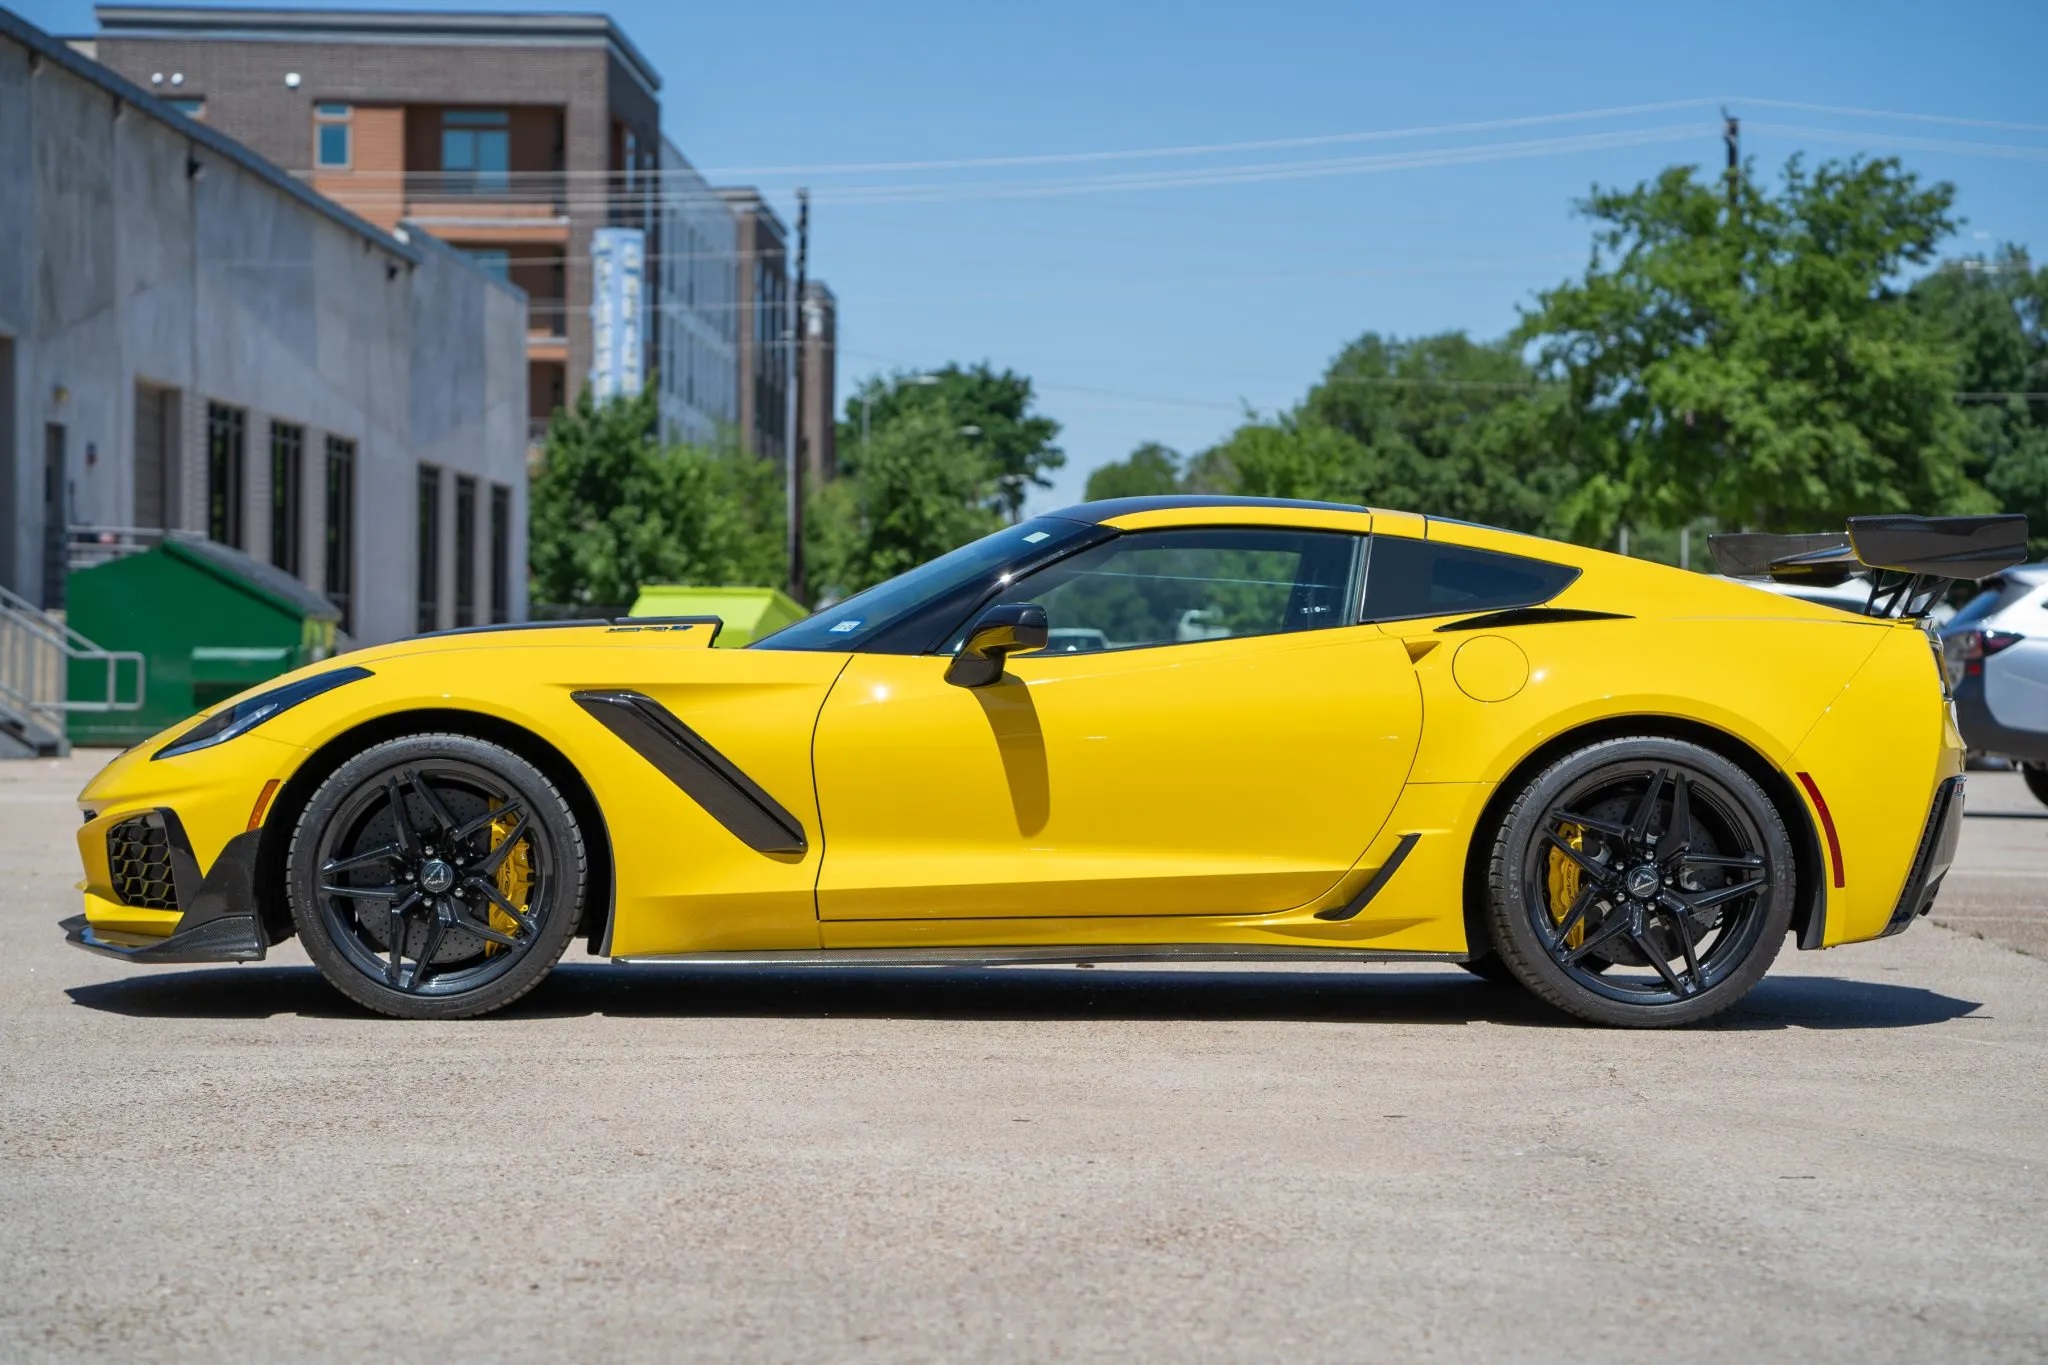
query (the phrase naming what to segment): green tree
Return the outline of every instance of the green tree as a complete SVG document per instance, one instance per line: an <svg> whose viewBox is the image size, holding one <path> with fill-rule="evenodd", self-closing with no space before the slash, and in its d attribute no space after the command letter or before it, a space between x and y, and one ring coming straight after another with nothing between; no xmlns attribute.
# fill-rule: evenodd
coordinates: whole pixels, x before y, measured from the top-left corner
<svg viewBox="0 0 2048 1365"><path fill-rule="evenodd" d="M1553 512L1574 481L1574 468L1545 444L1549 434L1534 414L1557 398L1508 342L1481 343L1453 332L1407 340L1366 333L1343 350L1298 405L1270 418L1249 417L1228 439L1184 462L1180 485L1186 489L1361 503L1456 517L1517 529L1554 530Z"/></svg>
<svg viewBox="0 0 2048 1365"><path fill-rule="evenodd" d="M1742 176L1731 209L1723 181L1680 166L1630 190L1597 190L1580 208L1596 225L1592 258L1582 277L1541 295L1516 337L1536 348L1543 374L1562 388L1561 399L1539 404L1541 448L1578 468L1577 486L1559 507L1560 521L1584 540L1605 541L1619 524L1671 527L1705 514L1725 525L1777 530L1825 529L1854 513L1972 511L1988 501L1966 475L1970 433L1956 402L1953 354L1924 313L1902 306L1893 282L1908 268L1926 263L1951 228L1952 186L1924 185L1892 160L1833 162L1810 171L1795 157L1773 193Z"/></svg>
<svg viewBox="0 0 2048 1365"><path fill-rule="evenodd" d="M866 450L851 473L817 490L808 508L806 557L813 600L845 595L875 584L1001 527L1004 518L992 507L998 475L957 414L943 404L919 405L892 413L888 422L876 422Z"/></svg>
<svg viewBox="0 0 2048 1365"><path fill-rule="evenodd" d="M1224 441L1201 457L1202 467L1214 477L1227 469L1228 491L1253 496L1352 502L1362 501L1366 478L1367 452L1354 438L1297 409L1270 419L1249 419Z"/></svg>
<svg viewBox="0 0 2048 1365"><path fill-rule="evenodd" d="M2048 555L2048 270L2035 270L2023 249L2009 246L1995 255L1951 261L1913 284L1907 299L1948 340L1956 360L1955 382L1968 432L1969 471L2006 510L2029 514L2034 556Z"/></svg>
<svg viewBox="0 0 2048 1365"><path fill-rule="evenodd" d="M1089 474L1084 497L1090 501L1114 498L1157 495L1179 491L1181 487L1181 459L1177 452L1158 442L1145 442L1137 447L1124 460L1099 466Z"/></svg>
<svg viewBox="0 0 2048 1365"><path fill-rule="evenodd" d="M1476 342L1460 331L1403 340L1368 332L1346 347L1308 394L1299 412L1302 425L1325 427L1350 438L1362 451L1353 499L1393 509L1413 510L1521 530L1552 530L1552 512L1575 481L1575 469L1546 446L1531 415L1544 396L1520 349L1507 342Z"/></svg>
<svg viewBox="0 0 2048 1365"><path fill-rule="evenodd" d="M612 608L631 604L643 583L776 583L782 574L780 474L769 463L732 451L659 444L656 394L651 386L639 396L595 403L586 389L573 408L558 412L549 430L542 465L530 488L529 558L536 600Z"/></svg>
<svg viewBox="0 0 2048 1365"><path fill-rule="evenodd" d="M1051 487L1050 474L1064 464L1065 455L1056 443L1060 423L1032 411L1034 397L1031 379L1008 370L998 372L985 362L965 368L955 363L925 374L902 374L867 380L849 401L839 440L842 465L857 473L864 444L878 443L882 429L913 413L948 412L962 433L975 443L993 473L987 494L989 506L1014 521L1033 487ZM863 416L869 433L863 442Z"/></svg>

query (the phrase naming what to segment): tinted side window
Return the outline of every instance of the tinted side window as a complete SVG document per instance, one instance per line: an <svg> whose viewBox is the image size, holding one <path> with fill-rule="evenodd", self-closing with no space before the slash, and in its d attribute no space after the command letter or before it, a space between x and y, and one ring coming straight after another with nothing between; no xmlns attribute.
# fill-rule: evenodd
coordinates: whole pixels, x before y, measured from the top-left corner
<svg viewBox="0 0 2048 1365"><path fill-rule="evenodd" d="M1387 620L1505 609L1540 604L1555 596L1579 575L1579 569L1529 558L1450 544L1378 535L1372 540L1368 561L1363 620Z"/></svg>
<svg viewBox="0 0 2048 1365"><path fill-rule="evenodd" d="M1354 599L1362 538L1342 533L1243 528L1201 529L1129 533L1018 579L999 596L998 602L1034 602L1046 608L1051 635L1046 653L1099 651L1349 625L1348 603Z"/></svg>

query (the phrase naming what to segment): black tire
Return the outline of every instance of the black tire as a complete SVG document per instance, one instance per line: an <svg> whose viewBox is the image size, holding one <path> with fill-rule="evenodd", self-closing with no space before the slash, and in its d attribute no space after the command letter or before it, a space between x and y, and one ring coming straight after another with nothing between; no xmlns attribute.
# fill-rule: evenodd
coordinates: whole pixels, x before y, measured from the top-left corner
<svg viewBox="0 0 2048 1365"><path fill-rule="evenodd" d="M2031 793L2044 804L2048 804L2048 765L2025 763L2019 766L2024 782Z"/></svg>
<svg viewBox="0 0 2048 1365"><path fill-rule="evenodd" d="M588 872L583 837L572 810L552 782L518 754L486 741L454 734L427 734L386 741L348 760L316 789L294 828L286 859L289 902L299 936L322 975L346 996L381 1014L414 1019L468 1018L504 1007L544 979L573 937L581 917Z"/></svg>
<svg viewBox="0 0 2048 1365"><path fill-rule="evenodd" d="M1476 977L1494 984L1522 988L1524 983L1508 967L1498 954L1489 950L1484 955L1459 962L1458 966ZM1588 958L1586 965L1595 972L1605 971L1610 964L1604 958Z"/></svg>
<svg viewBox="0 0 2048 1365"><path fill-rule="evenodd" d="M1655 737L1634 737L1593 743L1558 760L1529 782L1502 819L1490 852L1488 922L1498 959L1534 994L1558 1008L1590 1022L1631 1027L1665 1027L1699 1022L1737 1003L1769 969L1788 931L1797 893L1795 857L1785 822L1763 789L1734 763L1697 744ZM1575 893L1562 906L1555 871L1565 859Z"/></svg>

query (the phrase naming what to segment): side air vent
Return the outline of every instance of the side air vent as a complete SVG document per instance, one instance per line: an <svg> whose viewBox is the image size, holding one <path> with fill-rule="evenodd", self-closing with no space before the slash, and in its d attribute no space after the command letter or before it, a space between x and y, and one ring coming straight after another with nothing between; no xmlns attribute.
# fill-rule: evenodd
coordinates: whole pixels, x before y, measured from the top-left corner
<svg viewBox="0 0 2048 1365"><path fill-rule="evenodd" d="M107 836L112 888L121 902L132 907L167 910L178 909L169 835L162 815L156 812L149 812L111 826Z"/></svg>

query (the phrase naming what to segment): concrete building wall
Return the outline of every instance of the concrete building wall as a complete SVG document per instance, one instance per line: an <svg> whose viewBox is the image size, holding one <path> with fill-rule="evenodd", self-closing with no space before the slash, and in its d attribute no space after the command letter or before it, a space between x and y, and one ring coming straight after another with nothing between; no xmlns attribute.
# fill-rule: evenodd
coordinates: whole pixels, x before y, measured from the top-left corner
<svg viewBox="0 0 2048 1365"><path fill-rule="evenodd" d="M801 307L802 331L800 352L803 384L800 423L807 478L813 488L837 476L836 297L822 281L807 279Z"/></svg>
<svg viewBox="0 0 2048 1365"><path fill-rule="evenodd" d="M0 332L13 356L12 462L0 475L10 503L0 580L35 601L55 598L44 560L43 451L46 424L65 428L62 526L131 527L136 512L137 385L172 390L175 427L168 454L171 528L203 532L207 525L207 425L211 403L244 411L243 548L264 559L271 549L270 427L276 421L302 428L299 577L324 589L324 441L331 434L355 443L354 636L370 642L413 632L414 472L423 458L513 489L513 619L524 615L525 298L437 245L389 238L290 184L279 173L0 11L0 183L25 191L0 195ZM485 521L478 553L489 554ZM477 581L488 591L487 559Z"/></svg>

